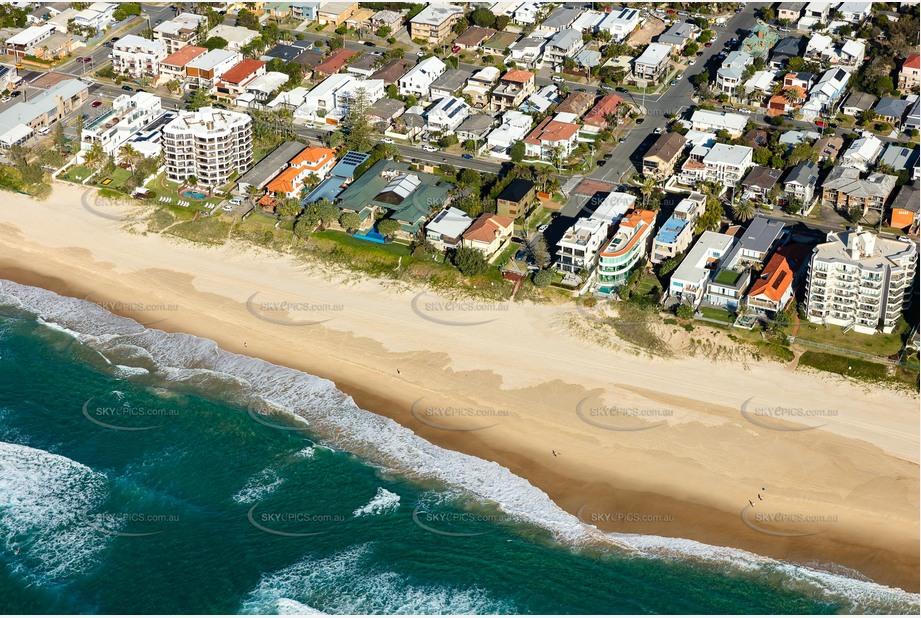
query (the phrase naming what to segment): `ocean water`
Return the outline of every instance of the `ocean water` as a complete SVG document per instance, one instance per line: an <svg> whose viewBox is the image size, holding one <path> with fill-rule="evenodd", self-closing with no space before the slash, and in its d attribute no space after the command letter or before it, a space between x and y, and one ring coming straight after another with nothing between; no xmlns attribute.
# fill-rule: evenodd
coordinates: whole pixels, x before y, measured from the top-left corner
<svg viewBox="0 0 921 618"><path fill-rule="evenodd" d="M7 613L414 613L919 613L918 595L760 557L737 550L650 536L603 534L556 507L545 494L498 465L436 447L389 420L359 408L326 380L221 350L211 341L148 329L87 302L4 281L0 283L0 607Z"/></svg>

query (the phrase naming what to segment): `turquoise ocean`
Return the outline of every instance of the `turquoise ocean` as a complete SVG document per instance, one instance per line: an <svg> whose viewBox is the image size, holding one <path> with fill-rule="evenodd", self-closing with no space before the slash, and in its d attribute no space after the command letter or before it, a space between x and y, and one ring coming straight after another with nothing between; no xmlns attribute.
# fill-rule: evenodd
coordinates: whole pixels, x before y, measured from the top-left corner
<svg viewBox="0 0 921 618"><path fill-rule="evenodd" d="M918 596L844 575L779 562L738 550L652 536L603 534L555 506L544 493L499 465L435 447L392 421L360 408L327 380L219 349L212 341L147 328L88 302L5 281L0 282L0 609L5 613L348 613L357 614L520 613L524 614L709 613L919 613Z"/></svg>

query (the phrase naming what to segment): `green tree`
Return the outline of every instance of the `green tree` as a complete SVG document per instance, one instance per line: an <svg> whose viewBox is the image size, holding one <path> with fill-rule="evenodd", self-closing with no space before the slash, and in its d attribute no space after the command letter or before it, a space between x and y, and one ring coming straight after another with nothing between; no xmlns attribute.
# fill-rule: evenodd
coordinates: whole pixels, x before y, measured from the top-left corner
<svg viewBox="0 0 921 618"><path fill-rule="evenodd" d="M127 2L119 4L113 13L113 17L117 23L129 17L140 15L141 11L140 3Z"/></svg>
<svg viewBox="0 0 921 618"><path fill-rule="evenodd" d="M62 122L56 123L52 132L52 138L55 148L59 153L64 147L66 142Z"/></svg>
<svg viewBox="0 0 921 618"><path fill-rule="evenodd" d="M386 218L377 222L377 229L379 233L387 238L392 238L400 231L401 227L400 223L394 219Z"/></svg>
<svg viewBox="0 0 921 618"><path fill-rule="evenodd" d="M316 229L318 219L315 217L315 209L312 205L307 207L301 217L299 217L295 223L293 231L298 238L305 239ZM311 208L313 208L314 215L307 215Z"/></svg>
<svg viewBox="0 0 921 618"><path fill-rule="evenodd" d="M237 13L236 25L242 27L257 31L260 31L261 25L257 16L251 10L244 8Z"/></svg>
<svg viewBox="0 0 921 618"><path fill-rule="evenodd" d="M363 87L357 87L348 101L348 109L342 123L342 127L345 138L344 142L347 148L365 153L374 146L375 141L372 136L374 131L367 114L368 104L368 99L366 91Z"/></svg>
<svg viewBox="0 0 921 618"><path fill-rule="evenodd" d="M532 280L535 286L542 288L549 286L553 279L553 276L550 270L543 269L536 272L532 275Z"/></svg>
<svg viewBox="0 0 921 618"><path fill-rule="evenodd" d="M341 130L337 130L329 133L326 140L328 147L333 149L337 149L342 146L345 141L345 136Z"/></svg>
<svg viewBox="0 0 921 618"><path fill-rule="evenodd" d="M788 71L794 72L798 72L802 71L805 65L805 61L803 57L799 56L795 56L788 59L786 67Z"/></svg>
<svg viewBox="0 0 921 618"><path fill-rule="evenodd" d="M301 210L299 200L283 197L278 200L275 212L283 218L294 218Z"/></svg>
<svg viewBox="0 0 921 618"><path fill-rule="evenodd" d="M469 14L468 18L470 22L477 26L487 28L495 28L496 24L496 17L486 6L480 5Z"/></svg>
<svg viewBox="0 0 921 618"><path fill-rule="evenodd" d="M482 251L472 247L462 246L455 251L452 257L452 262L464 276L473 276L485 273L488 267L488 263L486 258Z"/></svg>
<svg viewBox="0 0 921 618"><path fill-rule="evenodd" d="M187 109L194 111L204 107L210 106L212 103L211 98L207 91L201 88L194 91L192 96L189 99L187 105Z"/></svg>
<svg viewBox="0 0 921 618"><path fill-rule="evenodd" d="M121 161L129 165L129 167L132 171L132 176L134 173L136 164L143 158L143 155L133 146L129 143L125 143L119 150L119 154Z"/></svg>
<svg viewBox="0 0 921 618"><path fill-rule="evenodd" d="M676 308L676 313L677 317L683 320L688 321L694 318L694 309L689 305L682 303Z"/></svg>
<svg viewBox="0 0 921 618"><path fill-rule="evenodd" d="M361 219L357 213L349 211L345 211L339 217L339 223L343 228L349 232L352 232L358 229L361 223Z"/></svg>
<svg viewBox="0 0 921 618"><path fill-rule="evenodd" d="M222 49L226 49L228 46L228 41L221 37L211 37L204 41L201 46L209 50Z"/></svg>
<svg viewBox="0 0 921 618"><path fill-rule="evenodd" d="M712 195L712 191L709 187L705 187L706 201L705 210L697 220L695 228L695 234L699 235L705 231L710 230L715 230L719 227L723 213L722 206L718 198Z"/></svg>
<svg viewBox="0 0 921 618"><path fill-rule="evenodd" d="M383 26L377 30L375 34L381 38L386 38L392 33L392 29L388 26Z"/></svg>
<svg viewBox="0 0 921 618"><path fill-rule="evenodd" d="M460 19L454 24L453 28L453 32L458 35L463 34L468 28L468 23L465 19Z"/></svg>
<svg viewBox="0 0 921 618"><path fill-rule="evenodd" d="M95 170L99 170L106 162L107 156L101 145L97 142L92 144L90 148L84 153L84 164Z"/></svg>
<svg viewBox="0 0 921 618"><path fill-rule="evenodd" d="M325 228L340 219L340 215L339 208L327 199L324 198L315 205L317 216L320 222Z"/></svg>
<svg viewBox="0 0 921 618"><path fill-rule="evenodd" d="M695 56L699 50L699 44L695 41L691 41L686 44L683 54L686 57L691 57Z"/></svg>
<svg viewBox="0 0 921 618"><path fill-rule="evenodd" d="M650 177L643 178L642 184L640 190L643 200L643 209L647 208L648 203L651 196L656 187L656 182L654 178Z"/></svg>
<svg viewBox="0 0 921 618"><path fill-rule="evenodd" d="M525 145L523 141L519 140L514 143L510 148L510 156L512 161L516 163L521 162L524 158L526 153L526 149Z"/></svg>
<svg viewBox="0 0 921 618"><path fill-rule="evenodd" d="M732 206L732 212L734 217L737 221L744 222L753 219L756 213L756 208L754 203L749 200L741 200Z"/></svg>

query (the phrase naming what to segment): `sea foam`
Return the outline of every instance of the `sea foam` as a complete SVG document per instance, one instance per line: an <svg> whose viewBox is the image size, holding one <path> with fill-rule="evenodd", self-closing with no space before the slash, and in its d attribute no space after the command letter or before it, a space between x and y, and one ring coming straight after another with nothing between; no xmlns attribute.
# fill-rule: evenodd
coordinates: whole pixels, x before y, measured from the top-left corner
<svg viewBox="0 0 921 618"><path fill-rule="evenodd" d="M93 348L111 351L125 345L145 348L163 378L185 383L208 383L213 380L224 380L248 393L252 399L240 405L259 401L305 418L315 433L332 444L389 467L410 478L437 480L450 487L459 487L484 500L494 502L507 514L551 531L560 541L576 544L603 542L637 555L702 562L719 567L769 574L781 586L793 588L821 599L845 605L851 612L919 613L919 595L802 566L788 564L740 550L708 545L688 540L653 536L604 533L558 507L544 492L497 463L444 449L424 440L396 422L360 408L329 380L220 349L213 341L184 334L174 334L144 327L131 319L117 316L91 302L60 296L50 291L0 280L0 301L12 299L10 303L71 334Z"/></svg>

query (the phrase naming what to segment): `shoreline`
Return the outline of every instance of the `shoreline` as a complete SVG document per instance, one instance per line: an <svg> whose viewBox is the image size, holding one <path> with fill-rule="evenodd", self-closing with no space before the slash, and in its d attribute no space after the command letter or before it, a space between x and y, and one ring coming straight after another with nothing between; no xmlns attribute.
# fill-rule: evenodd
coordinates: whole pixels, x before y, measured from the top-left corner
<svg viewBox="0 0 921 618"><path fill-rule="evenodd" d="M80 208L78 191L58 185L47 204L16 196L0 218L0 277L81 298L90 293L96 303L178 303L179 310L159 316L141 311L112 311L142 322L161 319L151 327L214 339L222 348L330 379L362 408L389 417L438 446L498 462L547 493L561 508L604 530L686 538L810 566L837 565L856 570L876 582L918 592L917 512L918 464L908 453L917 446L916 402L908 396L787 371L778 364L754 363L747 369L698 359L650 359L630 356L569 337L546 325L561 309L514 304L511 319L470 329L427 325L411 312L407 296L367 281L345 287L304 273L288 256L269 256L234 245L206 248L152 234L134 236ZM741 420L738 406L757 384L780 380L799 398L842 407L842 424L829 430L790 432L762 430ZM343 301L344 313L358 304L354 319L336 315L327 323L296 328L256 320L245 308L253 288L281 299L303 294L305 282L313 301ZM673 407L675 414L660 431L599 431L572 412L575 403L606 393L604 403ZM835 515L835 524L809 537L783 538L751 530L740 521L740 510L763 483L777 512ZM412 407L421 400L424 405L507 410L496 426L474 431L451 431L437 427L470 428L470 418L443 418L426 425ZM657 371L669 377L669 386L638 380ZM906 445L892 436L908 432ZM646 521L625 521L633 513ZM590 362L573 356L581 349ZM719 389L719 377L732 388Z"/></svg>

